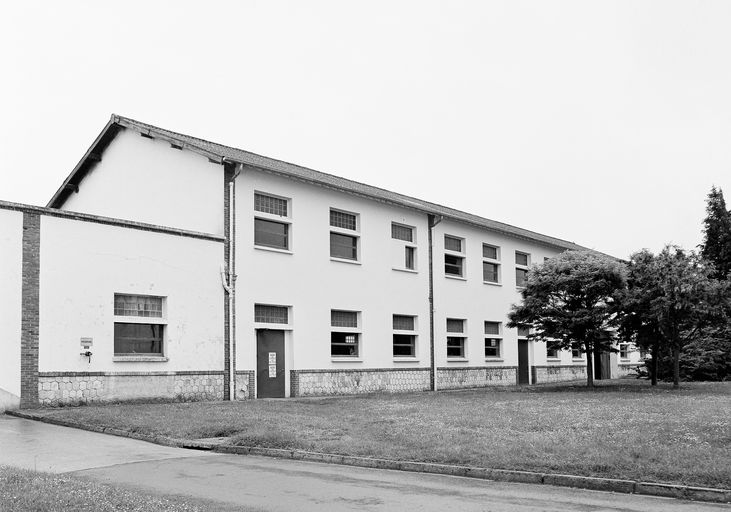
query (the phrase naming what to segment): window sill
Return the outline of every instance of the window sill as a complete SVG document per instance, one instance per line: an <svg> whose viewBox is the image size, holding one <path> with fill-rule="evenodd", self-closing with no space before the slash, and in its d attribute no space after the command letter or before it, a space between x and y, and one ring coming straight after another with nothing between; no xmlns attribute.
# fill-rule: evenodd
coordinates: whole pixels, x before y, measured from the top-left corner
<svg viewBox="0 0 731 512"><path fill-rule="evenodd" d="M169 358L161 356L113 356L113 362L167 362Z"/></svg>
<svg viewBox="0 0 731 512"><path fill-rule="evenodd" d="M584 363L584 359L582 358L572 358L572 362L575 363Z"/></svg>
<svg viewBox="0 0 731 512"><path fill-rule="evenodd" d="M560 358L556 357L556 358L551 357L547 357L547 362L551 362L555 363L556 362L560 362Z"/></svg>
<svg viewBox="0 0 731 512"><path fill-rule="evenodd" d="M352 357L343 356L345 357L331 357L331 362L338 363L361 363L364 361L360 358Z"/></svg>
<svg viewBox="0 0 731 512"><path fill-rule="evenodd" d="M254 249L259 250L278 253L284 254L288 254L292 255L294 253L290 250L277 248L258 245L254 245Z"/></svg>
<svg viewBox="0 0 731 512"><path fill-rule="evenodd" d="M494 362L492 363L500 362L504 362L504 359L497 357L486 357L485 360L485 362Z"/></svg>
<svg viewBox="0 0 731 512"><path fill-rule="evenodd" d="M420 359L413 357L403 356L405 357L393 357L393 362L398 363L418 363Z"/></svg>
<svg viewBox="0 0 731 512"><path fill-rule="evenodd" d="M467 279L465 277L447 274L445 274L445 278L461 281L467 281Z"/></svg>
<svg viewBox="0 0 731 512"><path fill-rule="evenodd" d="M330 261L344 263L357 265L361 265L361 261L346 259L334 257L330 256Z"/></svg>
<svg viewBox="0 0 731 512"><path fill-rule="evenodd" d="M483 281L483 284L493 286L502 286L502 283L498 282Z"/></svg>
<svg viewBox="0 0 731 512"><path fill-rule="evenodd" d="M452 363L450 362L459 363L465 363L470 361L466 358L462 357L448 357L447 359L447 363Z"/></svg>
<svg viewBox="0 0 731 512"><path fill-rule="evenodd" d="M418 271L413 269L400 268L392 267L392 270L402 272L416 274L418 274Z"/></svg>

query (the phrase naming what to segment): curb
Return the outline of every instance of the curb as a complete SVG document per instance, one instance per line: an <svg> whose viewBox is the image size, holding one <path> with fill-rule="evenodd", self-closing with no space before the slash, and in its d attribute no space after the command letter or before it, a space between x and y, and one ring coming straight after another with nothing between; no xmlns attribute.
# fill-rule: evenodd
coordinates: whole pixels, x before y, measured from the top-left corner
<svg viewBox="0 0 731 512"><path fill-rule="evenodd" d="M384 459L262 447L225 445L201 441L149 435L110 427L99 427L31 414L33 413L14 411L5 411L6 415L62 426L134 439L166 446L211 451L224 454L251 455L379 469L384 469L456 476L506 482L537 484L577 488L592 490L665 497L697 501L720 503L731 503L731 489L708 488L617 479L510 470Z"/></svg>

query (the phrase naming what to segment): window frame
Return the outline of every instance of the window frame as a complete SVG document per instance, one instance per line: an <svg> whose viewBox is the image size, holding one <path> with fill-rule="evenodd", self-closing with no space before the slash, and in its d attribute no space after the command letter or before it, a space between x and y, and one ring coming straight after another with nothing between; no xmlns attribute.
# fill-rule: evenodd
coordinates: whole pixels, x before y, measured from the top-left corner
<svg viewBox="0 0 731 512"><path fill-rule="evenodd" d="M492 244L482 243L483 279L483 283L493 285L502 285L501 272L501 260L500 247ZM496 281L485 280L485 270L487 265L494 265ZM485 248L488 247L495 250L495 258L485 256Z"/></svg>
<svg viewBox="0 0 731 512"><path fill-rule="evenodd" d="M466 280L466 241L464 238L444 233L444 273L447 278ZM459 241L460 245L460 250L458 251L447 248L447 239ZM459 273L448 272L448 268L453 267L458 269ZM450 264L447 260L449 258L453 258L455 262Z"/></svg>
<svg viewBox="0 0 731 512"><path fill-rule="evenodd" d="M623 342L618 344L618 350L619 358L622 360L629 360L630 358L630 344L626 342Z"/></svg>
<svg viewBox="0 0 731 512"><path fill-rule="evenodd" d="M362 315L361 311L357 311L337 308L330 310L330 356L332 361L360 361L362 356ZM354 347L356 352L352 354L333 354L333 346L344 347L353 345L346 342L333 342L333 335L341 335L345 336L354 335L355 339ZM333 325L333 312L338 312L351 313L355 314L356 326L354 327L339 326Z"/></svg>
<svg viewBox="0 0 731 512"><path fill-rule="evenodd" d="M525 288L525 284L527 280L527 275L530 269L531 259L531 254L523 251L515 250L515 268L516 288ZM526 264L518 263L518 255L526 256ZM523 275L522 282L518 276L522 274Z"/></svg>
<svg viewBox="0 0 731 512"><path fill-rule="evenodd" d="M160 295L115 292L113 296L113 306L112 310L113 320L112 324L113 358L113 362L136 361L164 362L168 360L167 355L168 324L167 315L167 297ZM160 342L160 352L116 352L118 340L117 330L116 325L129 325L127 324L157 326L161 329L159 344ZM118 316L116 305L119 296L132 297L151 298L160 300L160 316L129 315L119 314Z"/></svg>
<svg viewBox="0 0 731 512"><path fill-rule="evenodd" d="M265 303L255 303L254 306L254 318L253 316L254 324L256 329L271 329L275 328L282 329L286 329L291 328L292 322L292 307L288 305ZM264 321L257 318L257 308L259 307L283 308L286 312L287 318L287 323Z"/></svg>
<svg viewBox="0 0 731 512"><path fill-rule="evenodd" d="M391 222L391 235L392 243L396 244L400 247L403 247L403 255L402 264L393 267L393 270L399 270L411 272L417 272L417 232L416 227L397 222ZM394 236L394 227L403 228L410 230L410 240L406 240L402 238ZM410 261L412 265L408 265Z"/></svg>
<svg viewBox="0 0 731 512"><path fill-rule="evenodd" d="M485 352L484 356L486 361L501 361L503 357L503 327L502 322L492 321L484 321L484 332ZM491 348L495 348L497 352L495 355L488 355L488 342L496 342L496 346ZM488 333L488 324L496 324L498 333Z"/></svg>
<svg viewBox="0 0 731 512"><path fill-rule="evenodd" d="M253 234L253 245L255 249L266 250L291 254L292 252L292 233L293 229L292 214L292 199L286 197L258 190L254 190L253 209L254 217ZM257 221L260 221L283 226L285 232L284 237L286 244L286 248L279 245L261 243L261 239L257 244ZM256 209L257 200L257 196L265 197L285 201L286 205L286 214L285 216Z"/></svg>
<svg viewBox="0 0 731 512"><path fill-rule="evenodd" d="M330 207L328 211L328 219L330 235L329 236L329 256L332 261L360 264L361 258L361 248L360 233L361 223L360 214L338 208ZM333 235L350 238L354 243L354 257L352 258L345 256L333 255ZM339 226L332 225L332 212L350 215L354 217L355 230Z"/></svg>
<svg viewBox="0 0 731 512"><path fill-rule="evenodd" d="M394 360L407 360L412 361L417 358L418 332L418 318L416 315L398 314L392 314L392 355ZM407 317L411 318L413 324L412 329L397 329L394 324L395 324L396 317ZM410 354L404 355L395 353L397 345L398 347L410 346L411 348ZM396 336L401 337L408 336L411 340L409 344L401 343L397 343Z"/></svg>
<svg viewBox="0 0 731 512"><path fill-rule="evenodd" d="M447 317L446 322L446 353L447 361L463 361L467 360L467 339L468 341L467 332L467 320L465 319ZM450 341L454 340L460 340L458 347L460 352L459 355L450 355ZM450 330L450 321L457 321L461 322L461 331Z"/></svg>

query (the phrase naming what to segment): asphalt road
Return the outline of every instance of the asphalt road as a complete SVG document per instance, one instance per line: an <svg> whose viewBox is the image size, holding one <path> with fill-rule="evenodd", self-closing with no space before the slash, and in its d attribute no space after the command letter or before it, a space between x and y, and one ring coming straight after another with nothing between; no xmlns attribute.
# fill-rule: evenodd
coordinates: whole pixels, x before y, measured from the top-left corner
<svg viewBox="0 0 731 512"><path fill-rule="evenodd" d="M663 498L534 485L495 482L465 478L343 466L250 456L225 455L160 446L144 442L9 417L0 415L0 464L87 477L103 482L143 488L166 494L178 494L277 511L451 511L495 511L516 512L559 511L623 512L730 511L730 506L685 501Z"/></svg>

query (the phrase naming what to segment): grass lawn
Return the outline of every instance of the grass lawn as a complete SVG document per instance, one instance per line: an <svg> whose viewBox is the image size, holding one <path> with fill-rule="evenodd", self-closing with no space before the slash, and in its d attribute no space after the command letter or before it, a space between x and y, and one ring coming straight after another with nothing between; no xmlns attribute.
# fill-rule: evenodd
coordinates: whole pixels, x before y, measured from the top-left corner
<svg viewBox="0 0 731 512"><path fill-rule="evenodd" d="M237 402L108 405L39 410L43 415L76 420L92 425L111 426L132 431L191 439L226 436L232 444L301 449L342 454L520 470L541 471L726 488L731 488L731 382L683 384L677 391L664 383L653 389L646 380L601 381L595 391L586 390L582 383L518 388L310 399L260 400Z"/></svg>
<svg viewBox="0 0 731 512"><path fill-rule="evenodd" d="M0 465L0 511L5 512L98 512L160 512L164 511L201 512L212 510L243 510L239 508L216 502L178 496L164 496L134 489L102 484L83 478L24 470Z"/></svg>

